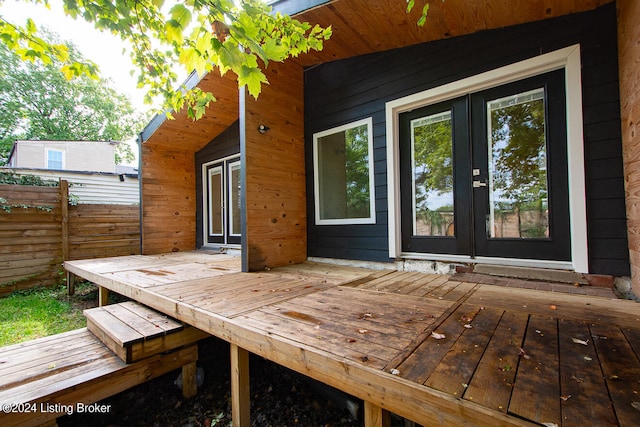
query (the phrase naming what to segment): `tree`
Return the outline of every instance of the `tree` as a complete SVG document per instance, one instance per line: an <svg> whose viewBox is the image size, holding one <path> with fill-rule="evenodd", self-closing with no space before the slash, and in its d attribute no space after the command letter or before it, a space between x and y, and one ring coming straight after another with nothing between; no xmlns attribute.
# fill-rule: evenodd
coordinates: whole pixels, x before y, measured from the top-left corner
<svg viewBox="0 0 640 427"><path fill-rule="evenodd" d="M41 62L24 62L6 47L0 43L0 159L7 159L9 150L16 139L39 140L63 140L122 141L131 139L137 134L138 128L144 121L140 114L136 113L127 98L110 87L108 81L81 76L68 81L61 70L61 63L54 59L48 64ZM116 162L133 160L134 156L128 144L120 144L117 149ZM71 59L75 61L86 61L77 51L74 45L64 44ZM53 35L47 35L46 40L53 40Z"/></svg>
<svg viewBox="0 0 640 427"><path fill-rule="evenodd" d="M237 75L239 87L245 85L252 96L257 97L263 84L269 83L260 66L267 67L270 61L281 61L312 49L320 50L331 34L331 28L315 27L280 14L272 14L270 7L260 0L186 0L166 5L163 0L64 0L64 10L67 15L94 23L96 28L114 33L132 45L131 57L138 73L138 84L148 88L147 101L160 97L166 109L179 112L186 105L189 116L195 119L200 118L211 101L215 99L214 95L196 88L192 90L179 86L174 68L179 63L189 72L196 70L200 76L217 68L222 75L231 70ZM22 27L0 18L0 40L23 59L49 63L56 59L63 64L61 68L67 77L82 75L95 76L97 68L91 62L73 60L64 45L48 43L38 36L35 24L30 20ZM44 4L48 8L50 0L21 0Z"/></svg>

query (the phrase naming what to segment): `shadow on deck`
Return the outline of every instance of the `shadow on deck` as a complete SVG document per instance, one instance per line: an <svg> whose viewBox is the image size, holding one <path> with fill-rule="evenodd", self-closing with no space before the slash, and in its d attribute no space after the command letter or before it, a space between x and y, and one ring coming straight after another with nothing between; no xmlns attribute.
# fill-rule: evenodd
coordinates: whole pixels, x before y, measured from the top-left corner
<svg viewBox="0 0 640 427"><path fill-rule="evenodd" d="M233 348L257 354L364 400L366 425L384 425L385 410L424 425L521 426L540 425L577 426L640 426L640 306L636 302L570 293L571 286L558 285L555 292L482 284L472 276L450 276L390 270L375 270L310 263L251 273L240 273L238 258L193 252L150 256L136 256L65 262L67 271L170 315L231 343ZM234 416L241 418L238 425L248 425L248 415L235 407ZM241 390L235 390L234 403L246 409Z"/></svg>

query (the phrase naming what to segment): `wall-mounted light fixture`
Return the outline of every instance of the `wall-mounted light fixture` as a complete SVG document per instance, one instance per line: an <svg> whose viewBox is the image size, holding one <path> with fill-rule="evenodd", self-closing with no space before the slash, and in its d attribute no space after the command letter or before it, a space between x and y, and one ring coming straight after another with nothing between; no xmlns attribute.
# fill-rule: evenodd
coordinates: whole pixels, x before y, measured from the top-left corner
<svg viewBox="0 0 640 427"><path fill-rule="evenodd" d="M262 134L263 134L267 133L270 129L269 127L263 124L260 124L258 127L258 131Z"/></svg>

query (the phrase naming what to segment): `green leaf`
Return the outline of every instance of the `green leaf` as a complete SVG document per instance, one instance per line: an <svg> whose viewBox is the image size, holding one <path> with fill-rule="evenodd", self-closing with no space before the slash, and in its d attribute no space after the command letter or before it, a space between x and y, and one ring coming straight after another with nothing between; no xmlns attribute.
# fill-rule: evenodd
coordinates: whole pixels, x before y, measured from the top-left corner
<svg viewBox="0 0 640 427"><path fill-rule="evenodd" d="M267 78L259 68L250 68L244 65L243 64L241 71L238 76L238 80L239 86L246 85L250 95L257 99L261 91L261 83L269 84Z"/></svg>
<svg viewBox="0 0 640 427"><path fill-rule="evenodd" d="M182 27L178 21L172 19L167 21L165 27L166 33L166 39L170 42L177 43L181 43L183 40Z"/></svg>
<svg viewBox="0 0 640 427"><path fill-rule="evenodd" d="M191 23L192 15L189 9L182 4L178 3L170 10L170 14L171 18L179 24L184 30L187 26Z"/></svg>
<svg viewBox="0 0 640 427"><path fill-rule="evenodd" d="M271 60L279 62L283 61L287 57L288 53L288 48L279 43L274 39L267 39L262 48L266 56Z"/></svg>

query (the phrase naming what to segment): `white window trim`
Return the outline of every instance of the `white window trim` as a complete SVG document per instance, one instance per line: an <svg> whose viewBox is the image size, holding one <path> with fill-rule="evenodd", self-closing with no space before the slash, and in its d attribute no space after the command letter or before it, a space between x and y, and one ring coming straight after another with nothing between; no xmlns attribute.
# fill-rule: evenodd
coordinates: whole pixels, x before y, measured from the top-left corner
<svg viewBox="0 0 640 427"><path fill-rule="evenodd" d="M571 249L571 262L563 262L535 260L502 259L498 260L503 264L521 265L570 269L584 273L588 273L588 259L584 159L580 46L576 44L571 46L428 90L397 99L386 103L386 115L387 177L389 208L388 232L389 236L389 254L390 258L415 257L437 259L450 258L457 261L486 262L494 262L496 259L474 258L469 257L403 253L401 249L399 145L398 124L400 114L421 107L505 84L559 69L565 69L567 133L567 147Z"/></svg>
<svg viewBox="0 0 640 427"><path fill-rule="evenodd" d="M313 134L313 151L314 173L314 188L315 222L316 225L339 225L362 224L376 224L375 197L375 182L373 136L373 121L371 116L360 120ZM368 148L369 154L368 158L369 168L369 182L370 202L369 217L365 218L324 219L320 219L320 198L318 156L318 139L322 137L348 130L363 125L367 125Z"/></svg>
<svg viewBox="0 0 640 427"><path fill-rule="evenodd" d="M44 168L54 170L49 167L49 153L55 152L57 153L61 153L61 164L62 162L61 170L64 170L66 166L65 151L63 150L49 148L45 148Z"/></svg>

